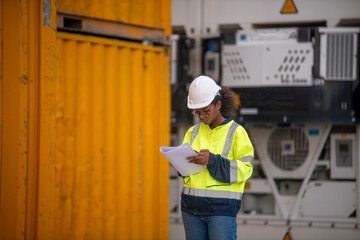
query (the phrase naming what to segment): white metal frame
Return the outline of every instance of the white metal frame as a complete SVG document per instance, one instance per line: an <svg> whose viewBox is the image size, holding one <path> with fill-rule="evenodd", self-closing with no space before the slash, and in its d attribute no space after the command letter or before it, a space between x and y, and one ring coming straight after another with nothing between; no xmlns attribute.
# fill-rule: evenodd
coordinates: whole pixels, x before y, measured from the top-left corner
<svg viewBox="0 0 360 240"><path fill-rule="evenodd" d="M297 219L296 218L296 212L297 214L299 208L300 200L303 195L310 180L312 174L315 168L321 152L326 140L329 135L331 128L331 124L327 124L324 131L321 135L321 137L316 147L316 150L313 156L313 160L310 165L303 180L301 187L297 195L297 197L291 211L289 216L289 220Z"/></svg>
<svg viewBox="0 0 360 240"><path fill-rule="evenodd" d="M270 170L269 161L261 161L262 169L265 175L275 199L275 203L279 208L281 214L269 215L260 215L242 214L238 216L240 223L249 223L282 225L291 223L291 226L299 225L310 226L308 225L316 226L318 225L323 227L360 228L360 218L359 214L356 218L337 218L303 217L299 215L299 209L301 202L311 178L313 172L317 165L324 165L318 161L321 152L326 141L329 136L331 128L331 124L327 124L321 132L321 136L316 145L316 150L312 155L313 160L306 170L306 174L303 179L300 189L292 206L289 212L284 207L281 201L281 196L277 188L271 171ZM360 180L359 176L360 172L359 155L360 157L360 125L358 125L356 135L356 152L355 156L356 178L356 208L360 210L360 202L359 204L360 197L359 184ZM265 155L260 152L258 152L260 159ZM254 145L259 146L258 141L253 140ZM250 136L253 132L250 128Z"/></svg>
<svg viewBox="0 0 360 240"><path fill-rule="evenodd" d="M269 133L275 129L267 129L265 128L261 129L257 128L249 129L251 138L252 136L253 143L257 148L257 152L261 160L262 168L272 191L275 200L276 206L280 209L280 214L279 218L286 221L292 219L293 212L296 212L296 210L300 201L300 198L304 192L307 185L310 179L312 173L316 165L323 146L327 138L331 128L331 125L326 125L325 127L317 126L320 135L316 143L309 141L309 145L314 144L317 144L312 147L312 151L310 148L308 158L303 165L304 170L303 168L298 174L300 178L303 173L305 175L301 186L300 191L294 201L294 205L290 208L290 212L284 205L284 201L291 201L291 199L286 199L280 195L274 180L275 178L280 176L279 171L276 167L272 165L268 155L267 150L266 144L263 144L268 142ZM246 218L253 217L246 215ZM308 127L305 129L310 129L313 127ZM285 178L285 175L281 176Z"/></svg>

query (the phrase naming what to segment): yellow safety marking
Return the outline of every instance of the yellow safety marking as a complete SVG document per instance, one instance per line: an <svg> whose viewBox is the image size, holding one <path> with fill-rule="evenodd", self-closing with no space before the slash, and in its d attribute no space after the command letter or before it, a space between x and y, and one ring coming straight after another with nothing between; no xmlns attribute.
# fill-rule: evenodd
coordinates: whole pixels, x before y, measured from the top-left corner
<svg viewBox="0 0 360 240"><path fill-rule="evenodd" d="M236 105L239 107L241 107L242 106L240 98L240 94L235 94L236 101Z"/></svg>
<svg viewBox="0 0 360 240"><path fill-rule="evenodd" d="M294 0L285 0L285 2L282 7L281 14L297 13L298 12L296 7L293 1Z"/></svg>
<svg viewBox="0 0 360 240"><path fill-rule="evenodd" d="M284 240L292 240L292 238L289 231L285 234L285 235L283 239Z"/></svg>

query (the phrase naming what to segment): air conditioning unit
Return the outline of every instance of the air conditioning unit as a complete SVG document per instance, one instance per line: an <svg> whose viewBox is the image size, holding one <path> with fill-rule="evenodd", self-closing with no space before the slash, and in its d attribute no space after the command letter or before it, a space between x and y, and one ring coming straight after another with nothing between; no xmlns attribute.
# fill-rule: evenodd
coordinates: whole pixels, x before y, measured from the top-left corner
<svg viewBox="0 0 360 240"><path fill-rule="evenodd" d="M262 162L263 166L267 171L268 175L274 178L281 179L300 179L304 178L311 163L314 159L314 155L320 146L320 144L322 137L326 132L326 125L307 125L303 127L278 127L268 128L252 127L250 130L250 136L251 136L258 155Z"/></svg>

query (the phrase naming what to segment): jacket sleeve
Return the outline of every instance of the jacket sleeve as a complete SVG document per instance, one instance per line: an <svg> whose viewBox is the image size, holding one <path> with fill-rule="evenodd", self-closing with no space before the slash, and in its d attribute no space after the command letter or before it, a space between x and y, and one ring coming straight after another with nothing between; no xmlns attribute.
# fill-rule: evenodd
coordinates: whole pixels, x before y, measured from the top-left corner
<svg viewBox="0 0 360 240"><path fill-rule="evenodd" d="M236 130L233 140L231 151L233 151L233 155L235 160L230 160L221 156L210 153L209 162L207 166L209 172L212 177L221 182L228 183L232 183L241 182L247 180L252 175L253 169L252 165L253 161L254 152L253 147L247 134L245 130L240 126Z"/></svg>

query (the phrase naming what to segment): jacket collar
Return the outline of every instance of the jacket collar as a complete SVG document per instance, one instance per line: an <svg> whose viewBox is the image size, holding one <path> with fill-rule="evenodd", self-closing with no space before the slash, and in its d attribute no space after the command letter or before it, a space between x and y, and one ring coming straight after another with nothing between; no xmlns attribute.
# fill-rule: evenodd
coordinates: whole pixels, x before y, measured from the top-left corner
<svg viewBox="0 0 360 240"><path fill-rule="evenodd" d="M231 121L232 121L232 117L230 115L226 115L222 114L222 116L226 119L216 127L213 129L210 128L210 126L203 123L201 124L205 124L203 125L207 126L208 129L212 131L216 129L225 125Z"/></svg>
<svg viewBox="0 0 360 240"><path fill-rule="evenodd" d="M224 125L225 125L231 121L232 119L233 118L229 115L226 115L222 114L222 116L226 119L220 124L219 125L219 126Z"/></svg>

